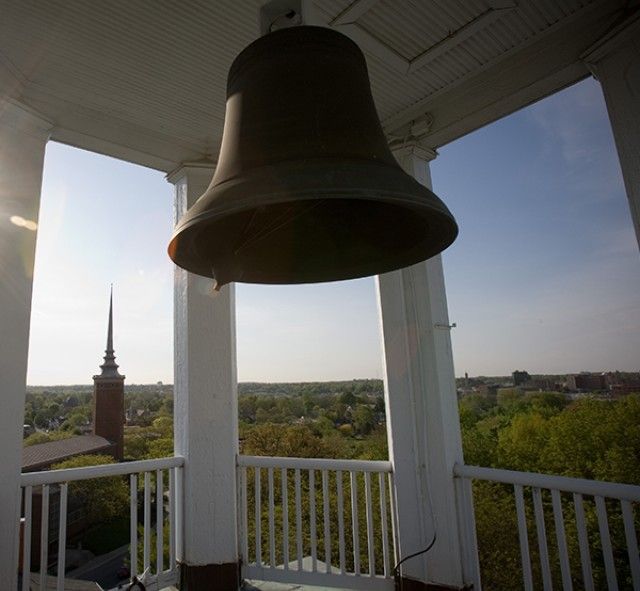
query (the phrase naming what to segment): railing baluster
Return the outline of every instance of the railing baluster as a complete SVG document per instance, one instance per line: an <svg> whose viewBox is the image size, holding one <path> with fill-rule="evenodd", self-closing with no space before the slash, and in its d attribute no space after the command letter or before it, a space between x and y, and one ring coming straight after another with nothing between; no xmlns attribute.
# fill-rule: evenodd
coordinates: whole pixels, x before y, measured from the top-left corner
<svg viewBox="0 0 640 591"><path fill-rule="evenodd" d="M275 568L275 534L274 511L274 477L273 468L268 468L268 491L269 495L268 504L269 532L269 563L271 568Z"/></svg>
<svg viewBox="0 0 640 591"><path fill-rule="evenodd" d="M329 475L327 470L322 470L323 509L324 531L325 570L326 574L331 572L331 551L330 528L330 510L329 487Z"/></svg>
<svg viewBox="0 0 640 591"><path fill-rule="evenodd" d="M569 559L567 547L561 498L560 493L557 489L551 489L553 511L556 534L563 587L564 591L572 591L572 583Z"/></svg>
<svg viewBox="0 0 640 591"><path fill-rule="evenodd" d="M60 483L60 490L59 519L58 544L57 579L57 591L64 591L65 577L66 540L67 512L67 503L68 483Z"/></svg>
<svg viewBox="0 0 640 591"><path fill-rule="evenodd" d="M151 531L151 484L150 480L151 474L150 472L144 472L144 521L143 544L143 572L150 568Z"/></svg>
<svg viewBox="0 0 640 591"><path fill-rule="evenodd" d="M345 541L344 514L344 507L343 486L342 471L336 471L336 485L337 493L338 515L339 541L339 551L340 571L343 576L346 572Z"/></svg>
<svg viewBox="0 0 640 591"><path fill-rule="evenodd" d="M176 534L175 521L175 472L176 468L169 468L169 506L168 510L169 528L169 570L173 571L176 567L175 546L175 538Z"/></svg>
<svg viewBox="0 0 640 591"><path fill-rule="evenodd" d="M184 558L184 487L183 468L181 466L176 468L176 495L175 493L176 516L175 520L176 526L176 561L182 561Z"/></svg>
<svg viewBox="0 0 640 591"><path fill-rule="evenodd" d="M23 533L23 570L22 591L30 591L31 567L31 541L32 519L32 486L26 486L24 489L24 507L25 519Z"/></svg>
<svg viewBox="0 0 640 591"><path fill-rule="evenodd" d="M600 534L604 562L607 581L609 591L618 591L618 586L613 557L609 531L606 505L603 497L599 496L595 496L596 510Z"/></svg>
<svg viewBox="0 0 640 591"><path fill-rule="evenodd" d="M582 495L574 492L573 497L573 505L575 509L576 517L576 529L578 533L578 545L580 549L580 564L582 568L582 583L585 591L594 591L593 582L593 573L591 569L591 555L589 551L589 537L587 533L587 527L584 515L584 507L582 503Z"/></svg>
<svg viewBox="0 0 640 591"><path fill-rule="evenodd" d="M296 519L296 541L297 563L298 569L299 571L303 570L303 559L302 536L302 518L301 495L301 476L300 469L296 468L294 473L295 475L295 497Z"/></svg>
<svg viewBox="0 0 640 591"><path fill-rule="evenodd" d="M374 538L373 515L372 503L371 480L371 476L369 472L365 472L364 476L365 480L365 495L366 513L367 535L367 543L369 575L374 577L375 573L375 553Z"/></svg>
<svg viewBox="0 0 640 591"><path fill-rule="evenodd" d="M389 496L389 502L391 518L393 554L394 565L398 563L400 559L399 556L397 538L397 519L395 501L395 493L393 472L389 472L387 475L388 490Z"/></svg>
<svg viewBox="0 0 640 591"><path fill-rule="evenodd" d="M534 509L536 524L543 582L543 587L545 591L552 591L552 586L551 573L550 568L544 514L541 491L537 486L532 488L533 495Z"/></svg>
<svg viewBox="0 0 640 591"><path fill-rule="evenodd" d="M50 485L43 485L42 490L41 531L40 562L40 579L39 583L40 587L40 591L45 591L46 587L46 583L48 556L48 544L49 522L49 503Z"/></svg>
<svg viewBox="0 0 640 591"><path fill-rule="evenodd" d="M354 568L354 573L358 575L360 572L360 555L359 534L358 511L357 486L357 473L354 471L350 471L351 504L353 544Z"/></svg>
<svg viewBox="0 0 640 591"><path fill-rule="evenodd" d="M308 470L309 488L309 510L310 532L310 544L312 563L312 572L317 572L317 543L316 520L316 509L315 486L315 479L314 470Z"/></svg>
<svg viewBox="0 0 640 591"><path fill-rule="evenodd" d="M157 470L156 473L156 551L157 555L156 560L156 571L159 576L163 571L164 533L163 529L164 523L164 502L163 479L163 474L162 470Z"/></svg>
<svg viewBox="0 0 640 591"><path fill-rule="evenodd" d="M242 546L242 557L245 563L249 563L248 536L249 538L248 523L248 507L247 484L247 467L240 467L240 483L241 499L240 503L241 519L243 525L241 542Z"/></svg>
<svg viewBox="0 0 640 591"><path fill-rule="evenodd" d="M255 542L256 566L262 566L262 547L261 524L261 469L257 466L254 470L254 494L255 534Z"/></svg>
<svg viewBox="0 0 640 591"><path fill-rule="evenodd" d="M289 570L289 527L288 504L288 474L286 468L281 468L281 481L282 513L283 543L283 558L284 570Z"/></svg>
<svg viewBox="0 0 640 591"><path fill-rule="evenodd" d="M637 540L634 523L633 507L629 501L622 500L621 504L627 548L634 590L640 589L640 560Z"/></svg>
<svg viewBox="0 0 640 591"><path fill-rule="evenodd" d="M132 577L138 576L138 541L137 518L137 485L138 481L137 474L131 474L130 477L130 566L130 573Z"/></svg>
<svg viewBox="0 0 640 591"><path fill-rule="evenodd" d="M383 560L383 573L385 577L389 577L390 570L389 559L388 530L387 506L384 472L378 473L379 487L380 512Z"/></svg>
<svg viewBox="0 0 640 591"><path fill-rule="evenodd" d="M525 591L533 591L533 583L531 567L530 552L528 538L526 517L524 495L522 486L515 484L514 491L516 506L517 518L523 577Z"/></svg>
<svg viewBox="0 0 640 591"><path fill-rule="evenodd" d="M583 503L583 498L581 494L575 493L573 495L576 525L581 562L581 566L583 578L583 586L586 591L594 591L593 579L590 552Z"/></svg>

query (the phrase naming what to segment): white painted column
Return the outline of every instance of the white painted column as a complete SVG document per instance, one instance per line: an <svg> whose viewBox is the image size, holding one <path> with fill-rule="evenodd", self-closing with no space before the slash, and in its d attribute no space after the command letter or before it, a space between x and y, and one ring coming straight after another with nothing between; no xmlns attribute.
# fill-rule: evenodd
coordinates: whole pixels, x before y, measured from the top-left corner
<svg viewBox="0 0 640 591"><path fill-rule="evenodd" d="M0 466L0 579L3 588L16 589L17 570L18 523L20 507L20 476L22 461L22 430L24 411L34 262L44 156L51 125L36 114L16 103L0 104L0 407L0 448L3 454Z"/></svg>
<svg viewBox="0 0 640 591"><path fill-rule="evenodd" d="M174 345L175 357L174 380L174 419L175 453L185 457L183 508L184 553L180 558L183 588L194 589L210 588L212 577L221 585L224 578L237 579L236 458L238 448L236 353L235 332L235 293L233 284L225 286L213 297L211 280L195 275L176 267L175 272ZM210 182L214 169L212 164L195 163L182 166L167 177L175 186L175 212L177 221L205 190ZM233 588L230 584L219 589Z"/></svg>
<svg viewBox="0 0 640 591"><path fill-rule="evenodd" d="M473 527L473 517L459 520L453 471L454 463L463 461L449 323L441 256L436 256L426 262L379 276L378 283L385 361L385 392L390 459L393 465L396 493L397 528L399 540L399 557L403 558L426 548L436 534L435 544L427 554L408 560L402 567L403 576L426 582L459 588L475 579L475 559L462 545L463 540L469 540L469 528ZM414 146L408 146L395 153L403 168L425 186L431 187L429 163L436 153Z"/></svg>
<svg viewBox="0 0 640 591"><path fill-rule="evenodd" d="M594 46L584 58L593 73L601 83L617 149L637 239L640 246L640 16L637 15L613 31Z"/></svg>

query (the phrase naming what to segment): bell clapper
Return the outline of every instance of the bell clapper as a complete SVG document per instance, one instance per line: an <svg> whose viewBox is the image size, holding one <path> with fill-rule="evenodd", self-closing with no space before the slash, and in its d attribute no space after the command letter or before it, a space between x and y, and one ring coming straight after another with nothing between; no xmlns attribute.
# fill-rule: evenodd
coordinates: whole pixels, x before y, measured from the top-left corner
<svg viewBox="0 0 640 591"><path fill-rule="evenodd" d="M210 293L211 297L216 298L219 294L221 289L224 285L224 282L221 281L217 279L215 271L213 271L213 279L212 288Z"/></svg>

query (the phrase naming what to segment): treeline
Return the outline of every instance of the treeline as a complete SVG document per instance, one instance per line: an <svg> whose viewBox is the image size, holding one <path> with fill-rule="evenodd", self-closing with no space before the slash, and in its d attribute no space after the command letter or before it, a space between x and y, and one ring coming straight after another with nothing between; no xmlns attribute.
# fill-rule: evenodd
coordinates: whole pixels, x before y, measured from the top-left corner
<svg viewBox="0 0 640 591"><path fill-rule="evenodd" d="M352 393L357 396L383 396L383 380L369 379L357 379L349 381L311 382L289 383L270 383L248 382L238 383L238 390L239 396L246 395L274 395L279 396L326 395Z"/></svg>

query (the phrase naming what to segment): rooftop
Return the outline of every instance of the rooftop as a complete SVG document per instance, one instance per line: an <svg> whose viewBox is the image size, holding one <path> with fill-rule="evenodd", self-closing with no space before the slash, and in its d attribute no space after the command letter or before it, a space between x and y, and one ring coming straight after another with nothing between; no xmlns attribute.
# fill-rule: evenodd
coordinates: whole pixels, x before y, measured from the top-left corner
<svg viewBox="0 0 640 591"><path fill-rule="evenodd" d="M109 449L112 445L108 440L103 437L92 435L83 435L60 440L37 444L30 446L24 447L22 467L23 471L27 472L36 470L42 467L46 467L56 462L61 461L73 456L94 453L98 451Z"/></svg>

